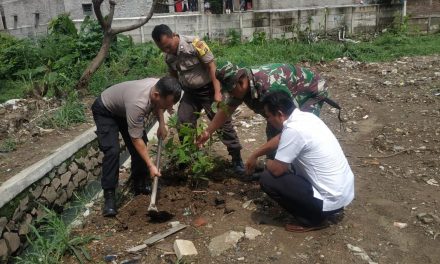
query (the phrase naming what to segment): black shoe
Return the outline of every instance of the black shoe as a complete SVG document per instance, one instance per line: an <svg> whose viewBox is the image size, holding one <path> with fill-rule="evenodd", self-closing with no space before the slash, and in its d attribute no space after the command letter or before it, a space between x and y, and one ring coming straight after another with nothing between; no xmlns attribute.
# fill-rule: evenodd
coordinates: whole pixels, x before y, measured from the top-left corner
<svg viewBox="0 0 440 264"><path fill-rule="evenodd" d="M152 187L149 185L147 185L147 186L139 188L134 188L134 194L135 196L140 195L147 195L151 194L152 190Z"/></svg>
<svg viewBox="0 0 440 264"><path fill-rule="evenodd" d="M245 173L245 170L243 162L241 158L242 157L235 159L233 157L232 162L232 167L235 173L239 174L241 175Z"/></svg>
<svg viewBox="0 0 440 264"><path fill-rule="evenodd" d="M116 197L115 190L113 189L106 189L108 190L104 190L104 200L105 198L104 204L103 213L102 213L104 217L113 217L117 215L116 206Z"/></svg>
<svg viewBox="0 0 440 264"><path fill-rule="evenodd" d="M230 154L232 158L232 167L235 173L240 174L240 175L245 173L245 170L241 155L239 148L238 150L234 149L235 150L230 150Z"/></svg>
<svg viewBox="0 0 440 264"><path fill-rule="evenodd" d="M261 174L263 173L259 172L255 172L257 173L253 173L250 177L250 181L259 181L261 177Z"/></svg>

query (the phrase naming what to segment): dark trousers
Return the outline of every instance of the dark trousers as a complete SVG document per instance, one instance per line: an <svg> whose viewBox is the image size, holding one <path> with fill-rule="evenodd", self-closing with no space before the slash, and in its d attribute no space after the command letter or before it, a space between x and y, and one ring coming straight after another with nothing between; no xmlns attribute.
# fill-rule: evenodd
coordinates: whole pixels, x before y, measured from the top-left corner
<svg viewBox="0 0 440 264"><path fill-rule="evenodd" d="M303 177L290 172L284 174L278 177L273 176L268 170L265 170L260 177L260 185L262 190L266 193L282 207L297 218L303 225L312 226L322 223L327 217L336 213L342 210L342 208L334 211L322 211L323 205L323 201L314 197L313 196L313 191L311 183Z"/></svg>
<svg viewBox="0 0 440 264"><path fill-rule="evenodd" d="M178 110L178 120L179 124L189 123L195 126L197 121L198 116L196 113L204 109L210 121L214 118L215 114L212 110L211 106L214 101L214 91L212 83L208 85L198 89L184 89L184 94L180 102ZM220 138L223 143L227 147L229 154L237 153L242 148L240 143L236 132L233 126L230 117L226 122L220 129L218 132L220 133Z"/></svg>
<svg viewBox="0 0 440 264"><path fill-rule="evenodd" d="M114 189L118 186L119 163L120 146L119 145L119 133L120 133L131 156L131 175L135 189L136 188L144 189L145 187L149 172L146 164L136 150L131 140L128 130L127 119L113 115L110 111L106 109L102 102L101 97L98 97L92 105L92 111L94 120L96 124L98 141L100 150L105 154L102 163L102 172L101 185L103 189ZM143 140L147 143L147 138L144 130Z"/></svg>

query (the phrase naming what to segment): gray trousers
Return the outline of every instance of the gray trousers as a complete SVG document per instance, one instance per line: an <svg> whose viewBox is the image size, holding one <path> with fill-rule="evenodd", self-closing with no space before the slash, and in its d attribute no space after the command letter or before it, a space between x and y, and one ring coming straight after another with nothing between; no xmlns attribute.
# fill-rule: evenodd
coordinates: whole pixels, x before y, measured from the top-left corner
<svg viewBox="0 0 440 264"><path fill-rule="evenodd" d="M197 89L184 88L184 94L180 102L177 114L179 124L183 124L188 123L195 126L197 121L198 115L197 113L204 109L210 121L214 118L215 114L210 107L214 101L214 89L211 83L201 88ZM231 156L238 154L242 147L236 132L233 126L230 117L223 126L219 130L221 140L226 147Z"/></svg>

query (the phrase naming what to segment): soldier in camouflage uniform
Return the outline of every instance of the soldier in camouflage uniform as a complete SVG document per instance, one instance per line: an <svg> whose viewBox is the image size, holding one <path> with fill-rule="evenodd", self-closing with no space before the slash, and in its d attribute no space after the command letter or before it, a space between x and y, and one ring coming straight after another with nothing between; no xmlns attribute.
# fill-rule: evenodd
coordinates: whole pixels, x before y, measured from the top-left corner
<svg viewBox="0 0 440 264"><path fill-rule="evenodd" d="M309 69L290 64L273 63L256 67L244 68L239 67L229 62L227 62L219 67L216 73L217 77L222 84L222 89L231 95L226 102L226 107L221 107L208 127L199 137L197 143L200 145L204 144L212 133L223 124L224 120L230 116L240 104L244 102L254 112L264 116L264 107L262 101L263 96L268 92L279 91L284 91L291 95L293 101L296 107L303 111L311 112L318 116L323 103L327 102L333 106L339 108L337 104L327 98L328 94L328 88L326 82L316 73ZM266 127L266 133L268 141L281 132L268 123ZM252 160L252 154L247 162L246 167L250 167L251 171L255 165L256 160ZM273 159L274 153L267 155L268 159Z"/></svg>
<svg viewBox="0 0 440 264"><path fill-rule="evenodd" d="M215 114L211 108L213 102L222 102L222 96L220 83L216 77L216 66L214 60L214 56L205 42L196 37L184 36L173 33L169 27L163 24L155 27L152 33L152 37L157 45L165 54L165 59L170 75L178 78L184 90L184 94L180 102L177 115L179 124L183 124L188 123L194 126L198 117L197 113L204 109L211 121ZM241 146L237 134L232 125L231 118L226 118L222 122L220 137L222 141L227 147L228 151L232 158L232 162L234 169L237 173L244 173L244 167L241 156Z"/></svg>

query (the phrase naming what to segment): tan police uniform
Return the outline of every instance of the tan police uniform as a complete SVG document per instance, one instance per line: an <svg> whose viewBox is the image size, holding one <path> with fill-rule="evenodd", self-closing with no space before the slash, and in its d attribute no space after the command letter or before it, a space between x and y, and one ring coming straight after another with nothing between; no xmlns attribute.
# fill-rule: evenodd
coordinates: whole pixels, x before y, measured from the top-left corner
<svg viewBox="0 0 440 264"><path fill-rule="evenodd" d="M179 105L178 114L178 120L180 124L189 123L195 126L197 119L195 112L200 112L203 108L211 121L215 114L210 107L214 101L214 91L207 64L214 61L214 56L206 43L197 37L191 36L179 36L180 39L177 54L166 54L165 61L170 71L176 72L180 83L181 83L185 92ZM230 119L222 126L220 135L222 141L227 147L229 154L233 157L240 154L241 146L236 132L233 127Z"/></svg>

